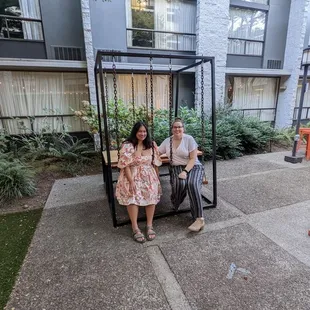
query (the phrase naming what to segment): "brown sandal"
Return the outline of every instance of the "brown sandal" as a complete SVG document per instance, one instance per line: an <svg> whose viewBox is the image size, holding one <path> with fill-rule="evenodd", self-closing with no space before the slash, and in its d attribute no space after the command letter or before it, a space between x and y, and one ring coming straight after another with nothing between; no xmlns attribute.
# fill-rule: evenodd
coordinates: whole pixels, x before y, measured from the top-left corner
<svg viewBox="0 0 310 310"><path fill-rule="evenodd" d="M141 229L137 229L133 231L133 238L136 242L140 243L144 243L146 241L145 237L140 230Z"/></svg>
<svg viewBox="0 0 310 310"><path fill-rule="evenodd" d="M156 237L156 233L153 228L152 226L146 226L146 239L149 241L151 241L155 239ZM155 236L153 237L150 236Z"/></svg>

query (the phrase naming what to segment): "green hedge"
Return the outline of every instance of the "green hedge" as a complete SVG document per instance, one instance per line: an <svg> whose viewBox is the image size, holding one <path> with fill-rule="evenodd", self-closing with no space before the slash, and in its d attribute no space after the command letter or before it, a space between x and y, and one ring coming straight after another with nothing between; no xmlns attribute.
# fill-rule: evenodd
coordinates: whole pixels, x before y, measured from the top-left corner
<svg viewBox="0 0 310 310"><path fill-rule="evenodd" d="M265 123L256 118L250 117L243 117L241 113L237 111L232 111L227 108L219 108L216 113L217 117L216 131L217 143L217 158L224 159L235 158L244 154L251 154L263 151L270 142L274 140L277 135L277 131L272 128L270 124ZM190 109L182 106L179 110L179 115L183 120L185 124L185 131L196 139L197 143L201 146L202 142L202 130L201 117L194 109ZM167 137L171 134L169 128L169 115L168 110L158 110L154 112L154 139L158 145ZM124 140L129 134L134 121L132 112L132 108L126 106L119 100L118 110L119 109L118 125L121 130L119 131L120 142ZM205 122L205 144L203 147L205 155L208 159L212 154L212 146L211 121L210 117L206 117ZM109 114L110 136L112 143L112 148L116 148L115 119L113 104L109 104ZM145 109L141 107L136 109L136 120L140 119L145 121Z"/></svg>

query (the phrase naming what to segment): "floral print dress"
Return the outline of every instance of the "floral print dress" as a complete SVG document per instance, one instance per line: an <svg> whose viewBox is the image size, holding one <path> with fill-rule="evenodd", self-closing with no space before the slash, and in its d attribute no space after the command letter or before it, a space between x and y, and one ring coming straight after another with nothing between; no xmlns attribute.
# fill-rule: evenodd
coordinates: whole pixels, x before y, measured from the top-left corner
<svg viewBox="0 0 310 310"><path fill-rule="evenodd" d="M152 163L152 149L143 151L148 155L135 156L135 149L132 143L124 143L120 151L120 156L118 166L121 170L116 187L116 197L120 205L128 206L129 205L146 206L156 204L159 202L161 194L161 189L160 182L155 169ZM125 173L125 167L129 166L131 170L132 176L136 186L136 191L133 195L129 190L129 183ZM160 159L157 145L154 142L154 165L159 166L162 164Z"/></svg>

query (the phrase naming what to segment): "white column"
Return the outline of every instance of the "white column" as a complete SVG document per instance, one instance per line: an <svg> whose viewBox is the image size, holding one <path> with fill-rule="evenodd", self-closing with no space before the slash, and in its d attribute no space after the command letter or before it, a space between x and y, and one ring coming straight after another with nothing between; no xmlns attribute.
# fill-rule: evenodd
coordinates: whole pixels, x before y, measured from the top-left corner
<svg viewBox="0 0 310 310"><path fill-rule="evenodd" d="M276 120L276 128L282 128L287 127L292 125L295 104L297 92L297 88L300 72L300 67L306 29L309 5L310 1L308 0L292 0L291 3L288 27L283 69L291 71L291 76L287 79L282 78L281 85L286 87L286 91L280 91L278 101Z"/></svg>
<svg viewBox="0 0 310 310"><path fill-rule="evenodd" d="M215 84L216 104L223 104L225 95L224 93L225 89L225 73L227 56L228 40L229 12L230 0L197 0L197 29L196 33L197 39L196 55L211 56L215 57ZM211 69L210 65L205 65L205 96L204 105L207 110L211 105L211 95L210 88L211 82L210 69ZM198 97L198 105L200 105L199 101L200 95L200 70L196 72L196 93Z"/></svg>
<svg viewBox="0 0 310 310"><path fill-rule="evenodd" d="M85 46L87 65L88 77L89 83L90 102L92 105L96 105L96 92L94 72L94 64L95 66L94 55L93 44L91 28L90 7L89 0L81 0L82 19L83 23L84 36Z"/></svg>

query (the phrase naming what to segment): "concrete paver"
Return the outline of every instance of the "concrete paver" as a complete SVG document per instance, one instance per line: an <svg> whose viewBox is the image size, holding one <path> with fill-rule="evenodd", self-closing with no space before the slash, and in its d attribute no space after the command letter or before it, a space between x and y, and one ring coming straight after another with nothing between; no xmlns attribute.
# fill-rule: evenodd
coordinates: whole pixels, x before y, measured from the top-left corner
<svg viewBox="0 0 310 310"><path fill-rule="evenodd" d="M284 163L284 153L246 156L237 160L218 163L218 175L219 203L216 209L205 210L207 226L198 234L189 233L186 228L190 223L190 213L156 220L154 224L158 235L156 240L141 245L132 241L130 226L113 228L101 175L61 180L55 182L8 304L7 309L23 310L88 309L155 309L189 309L242 309L309 309L310 295L308 285L310 278L310 250L307 230L310 225L310 161L295 165ZM169 182L163 180L164 194L157 211L169 209ZM227 276L233 262L239 268L229 280ZM212 198L212 182L203 191ZM125 218L126 211L118 208L118 216ZM186 200L183 207L189 207Z"/></svg>
<svg viewBox="0 0 310 310"><path fill-rule="evenodd" d="M247 224L242 224L207 233L188 240L184 239L176 244L161 245L161 249L168 263L191 305L192 309L202 309L206 310L217 309L229 309L233 310L246 309L307 309L310 303L310 292L308 283L310 279L310 269L263 235ZM227 278L232 262L238 267L231 279Z"/></svg>

